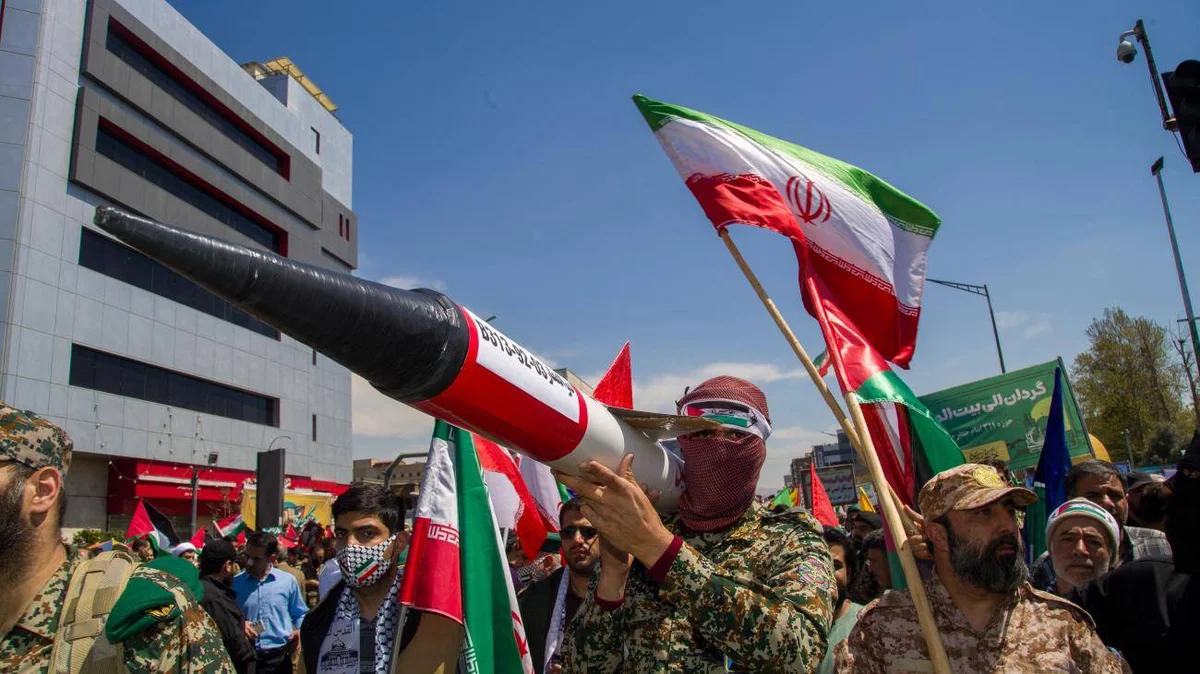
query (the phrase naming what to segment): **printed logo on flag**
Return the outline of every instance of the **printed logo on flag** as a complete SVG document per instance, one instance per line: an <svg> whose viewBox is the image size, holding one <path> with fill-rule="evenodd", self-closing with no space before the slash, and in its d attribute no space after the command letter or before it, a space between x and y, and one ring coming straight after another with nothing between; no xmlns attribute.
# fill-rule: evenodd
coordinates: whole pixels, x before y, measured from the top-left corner
<svg viewBox="0 0 1200 674"><path fill-rule="evenodd" d="M814 225L824 223L830 219L832 212L831 202L815 183L811 180L802 176L794 176L789 178L786 187L786 195L789 203L798 217L805 223Z"/></svg>

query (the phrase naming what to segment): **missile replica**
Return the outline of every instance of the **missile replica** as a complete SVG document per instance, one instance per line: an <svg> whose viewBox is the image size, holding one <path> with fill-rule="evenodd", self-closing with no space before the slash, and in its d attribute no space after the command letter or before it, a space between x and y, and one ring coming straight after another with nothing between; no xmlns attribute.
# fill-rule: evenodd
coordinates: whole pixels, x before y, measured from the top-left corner
<svg viewBox="0 0 1200 674"><path fill-rule="evenodd" d="M716 421L607 407L578 389L526 349L442 293L427 289L403 290L169 226L110 207L97 207L94 222L98 227L262 321L318 351L357 374L387 396L573 475L583 461L593 460L615 470L624 454L634 454L633 470L639 481L660 493L655 505L662 513L674 512L683 487L681 460L658 444L659 440L719 425Z"/></svg>

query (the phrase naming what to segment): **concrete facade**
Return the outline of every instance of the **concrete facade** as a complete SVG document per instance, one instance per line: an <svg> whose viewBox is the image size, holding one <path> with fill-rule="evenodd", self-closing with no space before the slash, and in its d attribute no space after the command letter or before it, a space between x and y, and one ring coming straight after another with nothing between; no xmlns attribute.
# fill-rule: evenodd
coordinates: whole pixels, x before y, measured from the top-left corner
<svg viewBox="0 0 1200 674"><path fill-rule="evenodd" d="M249 245L260 245L229 225L96 151L98 128L103 124L168 162L172 168L276 234L288 257L346 272L357 265L357 221L352 209L352 136L336 118L292 82L256 81L163 0L4 0L0 32L0 393L8 404L42 413L64 427L75 441L76 458L68 479L68 526L105 526L102 502L114 479L139 480L139 475L115 477L110 469L117 458L204 465L210 452L219 454L217 468L254 470L256 455L273 441L287 449L287 474L346 484L351 480L350 377L346 370L283 334L277 340L81 265L80 241L97 205L115 204L184 228ZM73 344L276 401L274 424L260 424L70 385ZM161 67L179 75L278 156L286 169L274 170L195 111L105 47L114 22L134 41L152 51ZM314 129L320 133L319 154L313 141Z"/></svg>

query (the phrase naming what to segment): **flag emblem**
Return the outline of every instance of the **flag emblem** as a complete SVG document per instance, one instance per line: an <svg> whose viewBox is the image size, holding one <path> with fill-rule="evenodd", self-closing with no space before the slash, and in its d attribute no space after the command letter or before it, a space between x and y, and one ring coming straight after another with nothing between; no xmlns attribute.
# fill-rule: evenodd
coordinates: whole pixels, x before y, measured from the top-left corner
<svg viewBox="0 0 1200 674"><path fill-rule="evenodd" d="M785 190L790 204L801 221L807 224L819 224L828 221L832 214L831 202L815 183L811 180L800 176L794 176L788 179Z"/></svg>

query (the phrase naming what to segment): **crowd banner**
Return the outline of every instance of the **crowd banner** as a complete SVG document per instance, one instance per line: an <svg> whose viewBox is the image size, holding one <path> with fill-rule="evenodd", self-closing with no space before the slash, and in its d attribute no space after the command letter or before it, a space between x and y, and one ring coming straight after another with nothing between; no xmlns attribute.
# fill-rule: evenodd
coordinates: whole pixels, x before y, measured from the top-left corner
<svg viewBox="0 0 1200 674"><path fill-rule="evenodd" d="M858 489L855 481L853 464L847 464L823 467L816 469L817 476L824 487L832 505L849 505L858 503ZM804 495L804 506L811 510L812 506L810 498L811 491L810 478L808 472L802 472L800 476L803 486L800 492Z"/></svg>
<svg viewBox="0 0 1200 674"><path fill-rule="evenodd" d="M1054 386L1056 367L1062 369L1064 416L1068 451L1075 463L1095 455L1063 363L1060 359L957 386L919 397L921 401L950 434L961 449L966 461L978 463L991 459L1002 459L1014 470L1036 468L1045 438Z"/></svg>

